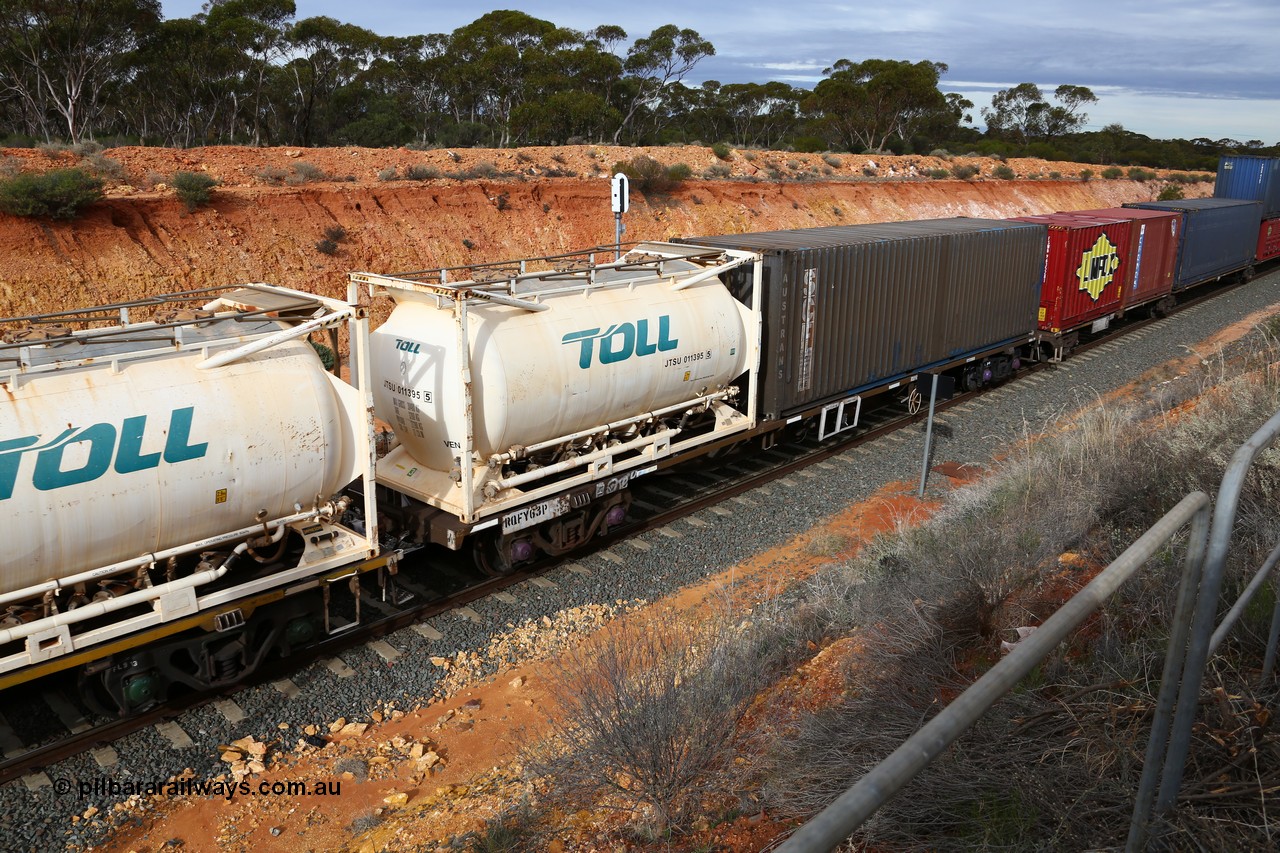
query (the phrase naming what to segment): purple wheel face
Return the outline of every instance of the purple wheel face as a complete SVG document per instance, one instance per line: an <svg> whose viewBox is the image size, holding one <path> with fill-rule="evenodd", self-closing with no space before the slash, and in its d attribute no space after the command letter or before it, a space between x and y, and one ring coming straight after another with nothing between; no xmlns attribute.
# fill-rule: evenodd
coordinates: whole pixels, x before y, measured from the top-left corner
<svg viewBox="0 0 1280 853"><path fill-rule="evenodd" d="M1011 363L1011 369L1015 371L1020 369L1021 365L1020 358L1014 357Z"/></svg>
<svg viewBox="0 0 1280 853"><path fill-rule="evenodd" d="M533 543L527 539L518 539L511 543L510 548L510 556L513 563L526 561L534 556L535 550Z"/></svg>
<svg viewBox="0 0 1280 853"><path fill-rule="evenodd" d="M626 508L621 505L616 505L608 510L605 517L606 524L612 527L621 523L626 518Z"/></svg>
<svg viewBox="0 0 1280 853"><path fill-rule="evenodd" d="M984 368L982 372L982 379L984 383L988 383L992 380L993 376L993 371L989 368Z"/></svg>

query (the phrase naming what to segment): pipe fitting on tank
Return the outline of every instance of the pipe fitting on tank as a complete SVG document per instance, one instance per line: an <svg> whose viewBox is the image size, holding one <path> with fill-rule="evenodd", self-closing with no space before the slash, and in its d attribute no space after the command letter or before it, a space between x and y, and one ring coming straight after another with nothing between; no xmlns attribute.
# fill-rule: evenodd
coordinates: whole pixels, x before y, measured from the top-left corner
<svg viewBox="0 0 1280 853"><path fill-rule="evenodd" d="M495 500L501 491L501 487L497 481L493 480L487 480L483 485L482 492L486 500Z"/></svg>

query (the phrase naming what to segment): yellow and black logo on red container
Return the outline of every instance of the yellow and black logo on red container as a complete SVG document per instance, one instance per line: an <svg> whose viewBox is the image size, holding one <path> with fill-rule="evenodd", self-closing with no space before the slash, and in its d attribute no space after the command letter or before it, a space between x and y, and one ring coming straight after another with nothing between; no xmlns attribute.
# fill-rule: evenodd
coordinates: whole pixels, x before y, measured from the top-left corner
<svg viewBox="0 0 1280 853"><path fill-rule="evenodd" d="M1120 258L1116 248L1103 232L1095 242L1092 247L1082 254L1082 261L1076 272L1080 290L1088 293L1096 302L1101 294L1112 281L1120 263Z"/></svg>

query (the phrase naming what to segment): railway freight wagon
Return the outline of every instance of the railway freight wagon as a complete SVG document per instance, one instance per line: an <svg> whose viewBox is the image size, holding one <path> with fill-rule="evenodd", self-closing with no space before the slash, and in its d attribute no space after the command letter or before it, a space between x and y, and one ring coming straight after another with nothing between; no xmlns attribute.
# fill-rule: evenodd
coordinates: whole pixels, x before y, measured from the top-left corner
<svg viewBox="0 0 1280 853"><path fill-rule="evenodd" d="M1200 198L1180 200L1125 203L1124 208L1177 212L1181 217L1181 236L1174 287L1176 291L1238 272L1250 275L1255 258L1261 221L1262 202L1225 198Z"/></svg>
<svg viewBox="0 0 1280 853"><path fill-rule="evenodd" d="M718 277L740 266L755 267L752 253L646 242L615 261L610 253L529 259L509 264L391 275L353 272L351 280L396 303L389 319L371 335L376 410L395 428L398 445L377 463L380 503L391 533L458 549L471 536L483 567L499 574L540 554L563 554L621 522L627 513L629 480L755 426L755 405L740 389L758 369L759 306L735 299Z"/></svg>
<svg viewBox="0 0 1280 853"><path fill-rule="evenodd" d="M1255 200L1262 204L1262 216L1254 258L1260 262L1280 257L1280 158L1243 155L1227 155L1220 158L1215 184L1214 197Z"/></svg>
<svg viewBox="0 0 1280 853"><path fill-rule="evenodd" d="M379 555L372 504L357 504L343 491L351 482L372 482L372 423L363 382L351 385L326 371L306 335L347 325L354 351L362 350L368 322L351 304L258 284L145 299L139 302L4 321L0 349L0 584L0 686L88 661L101 643L114 643L113 665L88 670L92 691L107 706L126 710L162 700L170 684L198 690L233 681L254 668L263 656L318 635L329 622L316 595L328 575L381 570L395 555ZM262 619L258 605L291 597ZM176 637L196 626L214 633L192 639ZM163 639L136 656L129 651Z"/></svg>
<svg viewBox="0 0 1280 853"><path fill-rule="evenodd" d="M1034 340L1046 241L1045 225L969 218L944 219L684 238L688 243L761 253L764 331L758 400L762 418L796 420L818 415L822 435L854 425L842 408L852 399L908 383L915 374L963 365L962 383L971 388L1005 377L1017 364L1016 351ZM732 273L729 286L743 298L750 281Z"/></svg>
<svg viewBox="0 0 1280 853"><path fill-rule="evenodd" d="M1126 282L1133 268L1131 230L1127 221L1113 217L1090 217L1068 214L1048 214L1016 218L1012 220L1045 225L1048 230L1038 321L1040 344L1052 351L1051 360L1057 361L1074 346L1081 328L1088 325L1093 333L1108 328L1111 319L1121 312Z"/></svg>
<svg viewBox="0 0 1280 853"><path fill-rule="evenodd" d="M1141 306L1151 304L1154 310L1164 313L1172 309L1174 302L1172 292L1177 265L1181 214L1175 211L1163 211L1132 208L1106 208L1089 210L1059 212L1059 217L1114 218L1126 220L1131 231L1130 240L1132 262L1130 266L1122 302L1122 310L1127 313Z"/></svg>

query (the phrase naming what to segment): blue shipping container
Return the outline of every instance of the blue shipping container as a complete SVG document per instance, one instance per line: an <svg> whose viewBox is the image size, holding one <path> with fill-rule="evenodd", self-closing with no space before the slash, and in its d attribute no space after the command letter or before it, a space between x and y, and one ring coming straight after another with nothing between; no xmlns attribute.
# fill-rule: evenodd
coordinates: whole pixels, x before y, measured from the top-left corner
<svg viewBox="0 0 1280 853"><path fill-rule="evenodd" d="M1253 262L1262 217L1261 202L1220 198L1199 198L1186 200L1127 203L1123 207L1178 212L1183 213L1174 289L1178 290L1246 268Z"/></svg>
<svg viewBox="0 0 1280 853"><path fill-rule="evenodd" d="M1215 184L1214 198L1223 198L1255 200L1263 203L1263 218L1280 215L1280 158L1240 155L1227 155L1220 158Z"/></svg>

